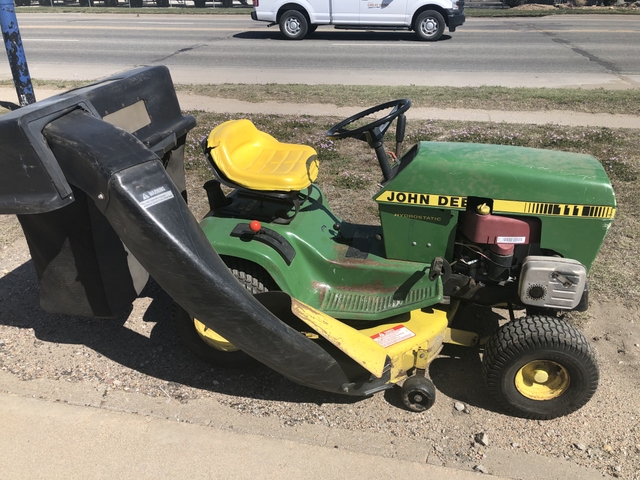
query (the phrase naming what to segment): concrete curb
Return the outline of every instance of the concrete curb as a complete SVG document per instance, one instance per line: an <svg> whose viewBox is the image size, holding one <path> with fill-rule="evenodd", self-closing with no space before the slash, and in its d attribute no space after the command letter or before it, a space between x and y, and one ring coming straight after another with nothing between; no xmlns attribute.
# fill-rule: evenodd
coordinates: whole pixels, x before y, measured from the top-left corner
<svg viewBox="0 0 640 480"><path fill-rule="evenodd" d="M153 398L131 392L109 392L89 389L73 383L42 380L22 382L5 373L0 373L0 423L2 427L0 438L0 468L4 478L24 479L115 478L183 478L187 471L190 478L298 478L302 479L351 478L365 472L368 478L449 478L459 480L476 480L480 474L427 463L427 445L423 444L420 452L404 441L394 446L372 434L333 430L323 426L291 427L271 425L268 419L249 418L210 399L197 400L184 405L172 398ZM497 479L506 477L484 476Z"/></svg>
<svg viewBox="0 0 640 480"><path fill-rule="evenodd" d="M0 470L7 478L24 479L117 478L182 478L187 471L192 478L298 478L302 479L349 478L363 474L372 479L407 478L445 478L455 480L475 480L479 478L535 480L595 480L603 477L599 472L554 458L494 448L482 463L489 473L483 475L442 465L427 441L393 437L380 433L351 431L307 424L287 426L275 418L245 415L206 397L184 403L170 397L150 397L134 392L107 390L104 386L91 388L84 384L43 379L22 381L7 372L0 372L0 452Z"/></svg>

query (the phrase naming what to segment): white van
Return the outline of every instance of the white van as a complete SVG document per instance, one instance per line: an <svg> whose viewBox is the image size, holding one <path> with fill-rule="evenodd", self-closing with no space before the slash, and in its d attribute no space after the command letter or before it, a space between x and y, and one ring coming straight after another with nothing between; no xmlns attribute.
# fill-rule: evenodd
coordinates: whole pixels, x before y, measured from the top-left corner
<svg viewBox="0 0 640 480"><path fill-rule="evenodd" d="M283 35L288 39L299 40L312 33L321 25L333 25L337 28L345 29L390 30L413 30L420 39L428 41L439 40L447 26L450 33L465 22L464 0L254 0L254 9L251 14L253 20L270 22L270 26L278 24Z"/></svg>

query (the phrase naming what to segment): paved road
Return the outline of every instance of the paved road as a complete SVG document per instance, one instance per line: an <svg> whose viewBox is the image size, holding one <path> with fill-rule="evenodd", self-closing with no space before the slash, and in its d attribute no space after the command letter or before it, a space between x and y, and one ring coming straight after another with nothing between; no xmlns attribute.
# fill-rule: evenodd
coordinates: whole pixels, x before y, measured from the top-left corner
<svg viewBox="0 0 640 480"><path fill-rule="evenodd" d="M36 78L86 79L99 77L138 65L149 64L167 64L177 82L198 83L245 82L368 84L390 85L395 84L566 86L605 86L611 88L640 87L640 58L636 52L640 39L640 16L571 15L536 18L470 19L456 32L435 43L418 42L410 32L348 32L322 27L311 38L296 42L282 40L276 27L268 28L265 23L252 22L248 16L166 15L20 14L19 21L32 75ZM8 66L3 62L0 71L0 78L11 78Z"/></svg>

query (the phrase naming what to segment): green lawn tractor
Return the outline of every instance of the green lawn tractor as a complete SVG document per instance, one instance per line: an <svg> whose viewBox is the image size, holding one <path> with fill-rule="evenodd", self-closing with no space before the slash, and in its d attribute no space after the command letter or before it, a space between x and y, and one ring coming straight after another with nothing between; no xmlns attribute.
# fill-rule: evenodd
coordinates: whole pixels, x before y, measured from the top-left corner
<svg viewBox="0 0 640 480"><path fill-rule="evenodd" d="M295 382L318 390L362 397L399 385L403 402L410 410L423 411L433 404L436 390L427 375L429 365L446 343L481 348L489 390L504 409L519 416L544 419L566 414L584 406L597 388L598 372L594 351L582 335L559 317L566 311L587 309L587 275L614 215L616 205L611 185L600 164L593 157L553 151L459 143L420 142L391 163L382 139L396 117L396 152L403 142L408 99L377 106L339 123L328 132L329 138L355 138L367 142L375 151L382 173L381 187L373 199L379 206L380 226L347 223L333 213L315 181L320 164L312 147L281 143L244 120L225 122L214 129L203 144L216 178L205 183L211 211L199 224L185 203L184 149L195 118L182 114L168 69L157 65L128 71L0 115L0 170L0 214L17 214L28 243L39 286L41 308L58 314L122 318L151 276L175 301L174 315L183 338L197 354L220 365L237 366L256 360ZM525 317L509 321L488 338L453 321L460 303L527 311ZM371 114L383 115L364 126Z"/></svg>
<svg viewBox="0 0 640 480"><path fill-rule="evenodd" d="M364 396L400 383L403 403L411 410L422 412L434 404L436 388L426 375L429 364L447 343L482 348L484 372L491 394L506 411L529 418L547 419L570 413L584 405L596 391L599 375L594 351L582 334L560 318L565 312L586 310L588 301L587 275L612 221L616 206L613 190L603 168L592 156L519 147L458 143L420 142L396 161L390 161L382 139L396 117L396 151L402 144L410 100L400 100L373 107L333 126L326 135L331 139L358 138L374 149L383 176L374 200L379 206L380 226L360 225L340 220L315 182L320 164L313 147L281 143L246 120L231 120L216 127L202 144L216 178L205 185L211 209L200 224L210 243L242 285L281 319L336 358L353 378L366 377L374 384L358 392ZM243 366L253 359L217 331L176 305L173 313L184 341L201 357L220 366ZM474 332L452 328L452 321L460 302L509 309L511 320L486 339ZM513 310L526 310L526 316L515 318ZM356 381L342 389L349 394ZM233 189L227 195L220 184Z"/></svg>

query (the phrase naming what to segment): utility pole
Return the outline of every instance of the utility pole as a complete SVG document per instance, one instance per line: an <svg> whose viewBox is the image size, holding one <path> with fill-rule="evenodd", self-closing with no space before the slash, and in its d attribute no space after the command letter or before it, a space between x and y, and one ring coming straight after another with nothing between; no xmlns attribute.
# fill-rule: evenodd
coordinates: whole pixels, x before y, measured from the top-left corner
<svg viewBox="0 0 640 480"><path fill-rule="evenodd" d="M21 38L13 0L0 0L0 25L11 70L20 106L24 106L36 102L35 96L29 72Z"/></svg>

